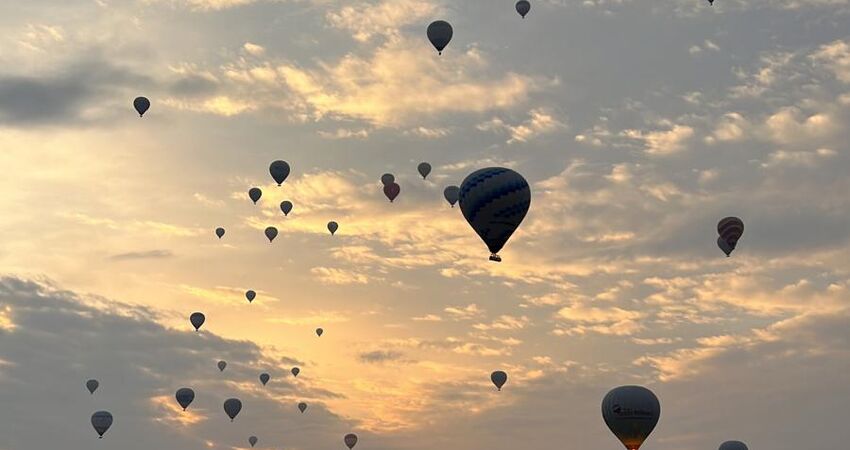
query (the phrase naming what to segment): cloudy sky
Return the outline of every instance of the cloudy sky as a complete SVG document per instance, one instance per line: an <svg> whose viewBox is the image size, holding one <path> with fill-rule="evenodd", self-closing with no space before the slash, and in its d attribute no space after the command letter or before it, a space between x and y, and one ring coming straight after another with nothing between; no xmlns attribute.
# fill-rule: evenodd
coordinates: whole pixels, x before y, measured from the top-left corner
<svg viewBox="0 0 850 450"><path fill-rule="evenodd" d="M711 450L729 438L745 441L754 449L833 449L846 446L846 406L850 398L850 147L850 1L840 0L687 0L533 0L530 16L521 20L509 0L39 0L0 4L0 450L108 448L186 450L246 448L248 435L258 435L261 449L343 449L342 435L357 432L362 450L620 449L600 418L600 399L613 386L638 383L654 389L662 404L661 422L644 449ZM532 188L532 210L496 264L458 212L442 200L442 190L479 167L508 166L525 175ZM726 259L715 245L717 220L740 215L747 229L733 257ZM440 18L454 24L454 39L440 57L424 37L427 24ZM88 419L99 408L114 412L115 425L99 443ZM272 183L266 168L274 159L287 159L294 171L282 188ZM379 177L394 172L403 192L393 205L384 199ZM172 394L187 385L199 394L188 412L180 413ZM242 398L246 408L232 424L220 406L231 395ZM149 96L153 106L141 120L131 107L133 97ZM492 370L508 371L510 379L501 393L488 380ZM207 314L202 333L194 333L186 317L196 310ZM264 189L259 205L252 205L245 192L254 185ZM421 160L435 168L426 182L415 171ZM281 230L273 245L262 234L270 224ZM277 205L288 198L296 206L285 219ZM89 377L102 384L93 397L83 387ZM336 237L326 232L329 219L341 223ZM273 378L264 389L256 378L264 370ZM259 293L252 305L243 298L247 288ZM228 229L222 241L213 234L218 225ZM219 374L217 360L231 364Z"/></svg>

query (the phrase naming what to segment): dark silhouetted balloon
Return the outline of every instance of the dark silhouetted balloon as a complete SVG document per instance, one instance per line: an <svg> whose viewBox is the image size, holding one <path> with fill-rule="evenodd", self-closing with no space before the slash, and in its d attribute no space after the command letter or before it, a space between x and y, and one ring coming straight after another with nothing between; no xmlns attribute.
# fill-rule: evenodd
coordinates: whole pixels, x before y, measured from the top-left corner
<svg viewBox="0 0 850 450"><path fill-rule="evenodd" d="M660 415L660 404L656 396L649 390L640 386L621 386L610 391L604 398L602 404L602 413L604 420L611 431L623 444L629 450L637 450L652 432L658 422Z"/></svg>
<svg viewBox="0 0 850 450"><path fill-rule="evenodd" d="M96 411L91 417L91 423L93 427L98 434L100 439L108 431L111 426L113 422L113 418L112 414L106 411Z"/></svg>
<svg viewBox="0 0 850 450"><path fill-rule="evenodd" d="M253 447L254 447L258 441L258 438L255 436L250 436L248 440L248 441L252 448Z"/></svg>
<svg viewBox="0 0 850 450"><path fill-rule="evenodd" d="M712 7L713 5L713 1L715 0L708 0L708 2L709 2Z"/></svg>
<svg viewBox="0 0 850 450"><path fill-rule="evenodd" d="M195 398L195 394L193 390L189 388L181 388L176 391L175 397L178 403L182 408L185 411Z"/></svg>
<svg viewBox="0 0 850 450"><path fill-rule="evenodd" d="M354 434L350 433L344 436L344 442L347 447L351 450L355 446L358 441L358 437Z"/></svg>
<svg viewBox="0 0 850 450"><path fill-rule="evenodd" d="M216 236L220 239L225 235L225 229L221 227L217 227L215 231Z"/></svg>
<svg viewBox="0 0 850 450"><path fill-rule="evenodd" d="M250 304L256 297L256 292L252 290L248 290L245 295L246 298L249 302Z"/></svg>
<svg viewBox="0 0 850 450"><path fill-rule="evenodd" d="M719 235L718 245L728 257L735 248L744 231L744 225L741 219L736 217L727 217L720 220L717 226L717 230ZM724 243L727 245L720 245Z"/></svg>
<svg viewBox="0 0 850 450"><path fill-rule="evenodd" d="M491 375L491 380L496 387L500 391L502 387L507 381L507 374L503 371L494 371Z"/></svg>
<svg viewBox="0 0 850 450"><path fill-rule="evenodd" d="M460 188L456 186L447 186L444 191L444 197L451 206L453 208L458 201L459 197Z"/></svg>
<svg viewBox="0 0 850 450"><path fill-rule="evenodd" d="M304 413L307 408L308 405L306 403L302 402L301 401L298 405L298 409L299 409L301 413Z"/></svg>
<svg viewBox="0 0 850 450"><path fill-rule="evenodd" d="M293 204L289 201L284 201L280 204L280 208L286 217L291 212L293 208Z"/></svg>
<svg viewBox="0 0 850 450"><path fill-rule="evenodd" d="M86 387L90 393L91 394L92 394L97 390L99 386L99 382L95 379L91 379L86 382Z"/></svg>
<svg viewBox="0 0 850 450"><path fill-rule="evenodd" d="M270 226L265 229L264 233L265 235L268 239L270 243L277 237L278 233L278 232L277 228L273 227Z"/></svg>
<svg viewBox="0 0 850 450"><path fill-rule="evenodd" d="M217 363L217 366L221 372L223 372L227 366L227 362L222 360Z"/></svg>
<svg viewBox="0 0 850 450"><path fill-rule="evenodd" d="M262 190L258 188L254 187L249 190L248 194L251 201L255 204L259 201L262 196Z"/></svg>
<svg viewBox="0 0 850 450"><path fill-rule="evenodd" d="M270 375L267 373L262 373L261 375L260 373L259 379L264 386L267 384L270 379Z"/></svg>
<svg viewBox="0 0 850 450"><path fill-rule="evenodd" d="M190 315L190 323L192 324L196 331L199 331L200 327L204 324L205 320L205 315L199 312L195 312Z"/></svg>
<svg viewBox="0 0 850 450"><path fill-rule="evenodd" d="M292 372L293 376L297 377L300 372L300 370L298 367L293 367L291 370L291 374Z"/></svg>
<svg viewBox="0 0 850 450"><path fill-rule="evenodd" d="M229 398L224 403L224 410L228 417L233 421L237 415L238 415L242 408L242 404L240 400L235 398Z"/></svg>
<svg viewBox="0 0 850 450"><path fill-rule="evenodd" d="M290 167L288 163L282 160L278 160L271 163L269 170L271 175L274 180L279 186L286 180L290 173Z"/></svg>
<svg viewBox="0 0 850 450"><path fill-rule="evenodd" d="M719 450L748 450L748 448L743 442L739 441L726 441L720 445Z"/></svg>
<svg viewBox="0 0 850 450"><path fill-rule="evenodd" d="M399 195L400 191L400 187L397 183L393 182L393 183L388 184L383 187L383 191L385 195L389 200L391 202L393 202L395 198Z"/></svg>
<svg viewBox="0 0 850 450"><path fill-rule="evenodd" d="M339 226L336 221L332 221L327 224L327 228L330 232L333 236L337 230L338 230Z"/></svg>
<svg viewBox="0 0 850 450"><path fill-rule="evenodd" d="M135 109L140 116L141 117L147 112L150 107L150 100L145 97L138 97L134 99L133 105Z"/></svg>
<svg viewBox="0 0 850 450"><path fill-rule="evenodd" d="M519 0L516 4L515 6L516 10L524 19L527 14L528 14L531 8L530 2L526 0Z"/></svg>
<svg viewBox="0 0 850 450"><path fill-rule="evenodd" d="M519 173L507 168L485 168L468 175L461 185L459 195L460 207L467 221L491 251L490 261L501 261L498 253L522 222L530 207L531 193L528 183Z"/></svg>
<svg viewBox="0 0 850 450"><path fill-rule="evenodd" d="M315 331L317 335L317 336L321 337L323 333L323 329L321 328L317 328Z"/></svg>
<svg viewBox="0 0 850 450"><path fill-rule="evenodd" d="M395 176L389 173L386 173L382 175L381 180L382 184L385 185L392 183L395 181Z"/></svg>
<svg viewBox="0 0 850 450"><path fill-rule="evenodd" d="M431 165L430 164L426 162L422 162L416 167L419 173L422 177L425 180L430 173L432 169Z"/></svg>
<svg viewBox="0 0 850 450"><path fill-rule="evenodd" d="M447 22L440 20L430 23L427 29L427 37L432 44L437 50L440 55L443 49L448 45L452 38L453 34L452 26Z"/></svg>

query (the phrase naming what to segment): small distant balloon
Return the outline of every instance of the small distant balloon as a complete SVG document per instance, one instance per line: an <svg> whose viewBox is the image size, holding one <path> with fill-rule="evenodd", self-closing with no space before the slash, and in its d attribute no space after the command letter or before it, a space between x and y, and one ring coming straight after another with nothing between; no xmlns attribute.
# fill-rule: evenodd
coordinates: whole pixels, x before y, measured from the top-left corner
<svg viewBox="0 0 850 450"><path fill-rule="evenodd" d="M279 187L285 180L286 180L290 173L290 166L286 161L278 160L271 163L269 170L272 177Z"/></svg>
<svg viewBox="0 0 850 450"><path fill-rule="evenodd" d="M720 445L719 450L748 450L747 445L740 441L726 441Z"/></svg>
<svg viewBox="0 0 850 450"><path fill-rule="evenodd" d="M98 434L100 439L108 431L111 426L113 422L113 418L112 414L106 411L96 411L91 417L91 423L93 427Z"/></svg>
<svg viewBox="0 0 850 450"><path fill-rule="evenodd" d="M237 415L238 415L242 408L242 404L240 400L235 398L229 398L224 403L224 410L228 417L233 421Z"/></svg>
<svg viewBox="0 0 850 450"><path fill-rule="evenodd" d="M256 297L256 292L252 290L248 290L245 295L246 298L249 302L250 304Z"/></svg>
<svg viewBox="0 0 850 450"><path fill-rule="evenodd" d="M396 197L400 194L400 187L397 183L393 182L393 183L388 184L383 187L383 191L385 195L389 200L392 203Z"/></svg>
<svg viewBox="0 0 850 450"><path fill-rule="evenodd" d="M501 391L502 386L506 383L507 379L507 374L503 371L494 371L491 375L491 380L493 384L497 387L497 390Z"/></svg>
<svg viewBox="0 0 850 450"><path fill-rule="evenodd" d="M193 390L189 388L181 388L176 391L175 397L178 403L182 408L184 412L195 398L195 394Z"/></svg>
<svg viewBox="0 0 850 450"><path fill-rule="evenodd" d="M248 194L250 199L255 204L259 201L262 196L262 190L256 187L254 187L249 190Z"/></svg>
<svg viewBox="0 0 850 450"><path fill-rule="evenodd" d="M744 231L744 225L741 219L737 217L727 217L720 220L717 226L717 230L719 235L718 241L718 245L728 258L736 247L736 246Z"/></svg>
<svg viewBox="0 0 850 450"><path fill-rule="evenodd" d="M423 162L418 165L417 169L419 173L422 177L425 180L430 173L432 169L431 165L427 162Z"/></svg>
<svg viewBox="0 0 850 450"><path fill-rule="evenodd" d="M220 239L225 235L225 229L221 227L217 227L215 231L216 236Z"/></svg>
<svg viewBox="0 0 850 450"><path fill-rule="evenodd" d="M291 374L292 372L293 376L297 377L300 372L300 370L298 367L293 367L291 370Z"/></svg>
<svg viewBox="0 0 850 450"><path fill-rule="evenodd" d="M448 45L452 38L453 34L452 26L447 21L438 20L430 24L427 29L427 36L429 40L441 56L441 54L443 49Z"/></svg>
<svg viewBox="0 0 850 450"><path fill-rule="evenodd" d="M227 362L222 360L217 363L217 366L221 373L222 372L223 372L227 366Z"/></svg>
<svg viewBox="0 0 850 450"><path fill-rule="evenodd" d="M315 331L317 335L317 336L321 337L323 333L323 329L321 328L317 328Z"/></svg>
<svg viewBox="0 0 850 450"><path fill-rule="evenodd" d="M147 112L151 105L149 99L140 96L140 97L135 98L133 104L135 109L140 116L141 117Z"/></svg>
<svg viewBox="0 0 850 450"><path fill-rule="evenodd" d="M268 239L270 243L277 237L278 233L278 232L277 228L273 227L270 226L265 229L264 233L265 235Z"/></svg>
<svg viewBox="0 0 850 450"><path fill-rule="evenodd" d="M355 446L358 441L358 437L354 434L350 433L344 436L344 442L347 447L351 450Z"/></svg>
<svg viewBox="0 0 850 450"><path fill-rule="evenodd" d="M394 182L395 180L394 174L386 173L382 175L381 180L382 184L386 186L387 185Z"/></svg>
<svg viewBox="0 0 850 450"><path fill-rule="evenodd" d="M302 414L304 413L307 408L308 405L306 403L302 402L301 401L298 405L298 408Z"/></svg>
<svg viewBox="0 0 850 450"><path fill-rule="evenodd" d="M259 379L261 382L264 387L268 382L270 379L270 375L267 373L263 373L259 375Z"/></svg>
<svg viewBox="0 0 850 450"><path fill-rule="evenodd" d="M255 436L250 436L248 440L248 441L252 448L253 447L254 447L258 441L258 438Z"/></svg>
<svg viewBox="0 0 850 450"><path fill-rule="evenodd" d="M338 230L339 226L336 221L332 221L327 224L327 228L330 232L333 236L337 230Z"/></svg>
<svg viewBox="0 0 850 450"><path fill-rule="evenodd" d="M531 8L531 5L529 1L525 0L519 0L515 6L516 10L522 17L524 19L529 12Z"/></svg>
<svg viewBox="0 0 850 450"><path fill-rule="evenodd" d="M288 201L284 201L280 204L280 208L286 217L292 211L293 207L293 206L292 202Z"/></svg>
<svg viewBox="0 0 850 450"><path fill-rule="evenodd" d="M95 379L91 379L86 382L86 387L90 393L91 394L92 394L97 390L99 386L99 382Z"/></svg>
<svg viewBox="0 0 850 450"><path fill-rule="evenodd" d="M200 327L204 324L205 320L205 315L199 312L195 312L190 315L190 323L192 324L196 331L199 331Z"/></svg>
<svg viewBox="0 0 850 450"><path fill-rule="evenodd" d="M660 404L655 394L645 387L637 386L621 386L610 391L604 398L602 404L602 413L604 420L612 432L623 444L627 450L638 450L653 430L658 422L660 415Z"/></svg>
<svg viewBox="0 0 850 450"><path fill-rule="evenodd" d="M456 203L458 202L460 189L458 186L447 186L444 191L444 197L451 206L453 208Z"/></svg>

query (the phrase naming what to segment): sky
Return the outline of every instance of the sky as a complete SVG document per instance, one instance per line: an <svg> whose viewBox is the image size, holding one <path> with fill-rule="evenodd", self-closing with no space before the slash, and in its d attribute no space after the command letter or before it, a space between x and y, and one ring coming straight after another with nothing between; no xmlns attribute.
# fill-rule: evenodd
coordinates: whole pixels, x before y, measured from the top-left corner
<svg viewBox="0 0 850 450"><path fill-rule="evenodd" d="M651 388L661 401L661 419L644 450L710 450L733 438L755 449L834 449L846 445L846 404L850 399L850 147L850 3L846 0L633 0L532 0L532 12L523 20L507 0L39 0L0 3L0 418L0 450L89 449L227 450L248 448L248 436L257 435L259 449L344 449L343 435L355 432L362 450L621 449L600 416L601 399L612 387L636 383ZM495 263L459 211L443 201L442 191L478 168L508 166L527 178L533 195L529 214ZM716 221L727 216L741 216L747 229L730 259L716 247ZM455 36L440 57L424 33L433 20L449 20ZM113 412L116 422L100 442L88 420L100 408ZM281 188L267 174L271 160L288 160L293 172ZM382 196L380 175L394 173L402 192L392 205ZM186 385L198 394L188 412L180 412L173 393ZM238 396L246 406L232 424L220 404ZM510 380L499 393L488 379L493 370L507 371ZM140 94L151 99L151 109L140 119L131 103ZM207 314L201 333L195 333L187 319L196 310ZM415 170L422 160L434 166L426 181ZM255 185L265 193L256 206L246 194ZM262 233L271 224L281 233L271 245ZM94 396L84 388L89 377L101 381ZM277 207L284 199L295 204L288 218ZM341 225L334 237L324 227L332 219ZM262 371L272 375L265 388L257 380ZM249 288L258 294L250 305L243 296Z"/></svg>

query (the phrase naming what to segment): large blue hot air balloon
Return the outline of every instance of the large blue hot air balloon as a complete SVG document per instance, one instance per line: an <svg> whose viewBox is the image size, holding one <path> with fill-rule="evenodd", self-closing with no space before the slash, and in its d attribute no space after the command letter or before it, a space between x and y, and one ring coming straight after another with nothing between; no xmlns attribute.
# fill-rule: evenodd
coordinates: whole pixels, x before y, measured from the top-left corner
<svg viewBox="0 0 850 450"><path fill-rule="evenodd" d="M479 170L466 177L460 186L459 203L464 217L485 243L491 252L490 261L501 261L498 253L519 226L526 215L530 206L531 196L530 188L526 180L518 173L510 169L493 167Z"/></svg>

